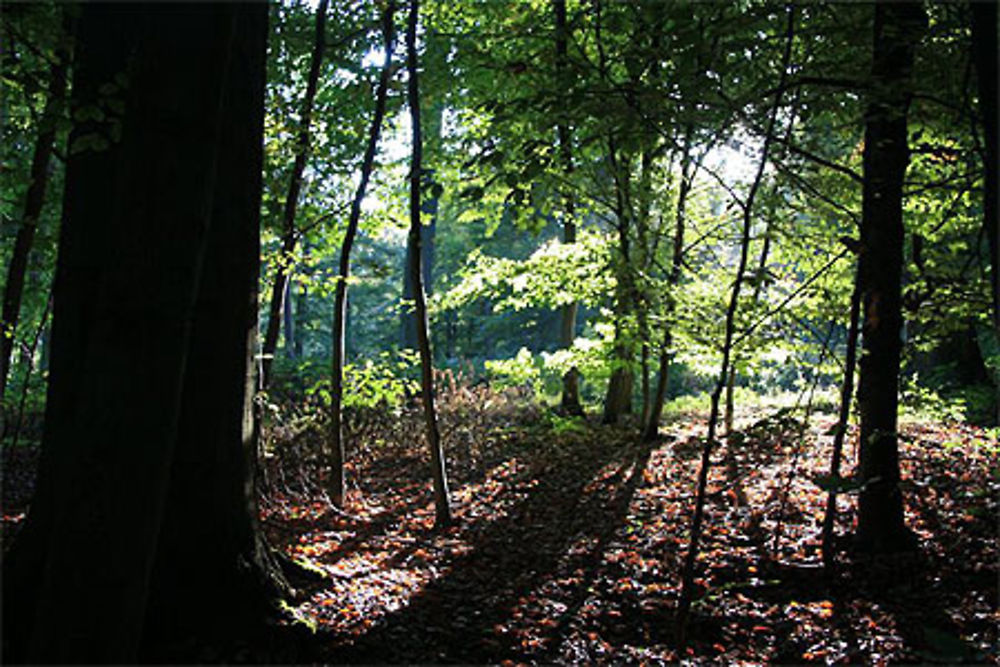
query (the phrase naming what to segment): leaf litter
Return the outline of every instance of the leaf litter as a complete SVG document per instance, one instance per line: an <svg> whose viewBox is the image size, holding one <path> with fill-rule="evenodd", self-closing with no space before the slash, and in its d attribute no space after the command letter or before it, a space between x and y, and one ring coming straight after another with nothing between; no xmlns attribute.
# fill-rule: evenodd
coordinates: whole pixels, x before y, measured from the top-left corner
<svg viewBox="0 0 1000 667"><path fill-rule="evenodd" d="M295 617L315 628L315 660L355 663L656 664L686 660L727 662L943 662L998 663L998 493L1000 481L996 442L987 431L966 425L904 424L900 444L907 523L920 539L917 554L866 559L849 548L856 496L848 492L838 496L838 566L831 576L822 569L820 534L826 494L813 480L827 473L833 418L816 416L809 427L787 416L758 418L714 454L687 652L682 656L675 651L674 618L704 423L694 414L665 425L660 442L642 445L632 429L588 423L560 429L523 396L478 387L454 386L442 394L440 419L451 479L455 526L435 531L431 489L418 408L354 411L348 420L349 492L345 511L334 510L325 495L321 412L301 406L270 423L260 518L272 544L325 574L292 608ZM3 537L6 545L20 527L29 499L38 452L3 452ZM855 452L847 451L844 471L853 469Z"/></svg>

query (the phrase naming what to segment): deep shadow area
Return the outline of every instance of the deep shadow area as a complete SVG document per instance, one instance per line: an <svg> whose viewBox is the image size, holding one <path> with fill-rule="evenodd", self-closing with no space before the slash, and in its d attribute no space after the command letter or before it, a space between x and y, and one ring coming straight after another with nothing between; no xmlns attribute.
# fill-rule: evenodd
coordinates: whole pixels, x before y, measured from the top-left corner
<svg viewBox="0 0 1000 667"><path fill-rule="evenodd" d="M418 662L487 663L505 660L550 659L564 622L556 620L542 637L523 637L522 621L544 615L568 618L581 603L605 545L621 524L651 451L622 432L604 428L600 439L565 438L511 480L512 489L528 485L531 493L497 521L475 523L469 529L471 552L450 562L447 574L429 584L406 608L390 615L353 645L329 657L350 662ZM574 581L555 595L540 593L546 584L569 577Z"/></svg>

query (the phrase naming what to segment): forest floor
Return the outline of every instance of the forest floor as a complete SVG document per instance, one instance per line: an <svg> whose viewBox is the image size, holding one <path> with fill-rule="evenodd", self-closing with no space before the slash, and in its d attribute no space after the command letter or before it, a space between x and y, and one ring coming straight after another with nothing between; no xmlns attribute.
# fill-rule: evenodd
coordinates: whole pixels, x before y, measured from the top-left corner
<svg viewBox="0 0 1000 667"><path fill-rule="evenodd" d="M856 504L853 495L840 495L837 531L844 553L832 578L821 567L820 528L827 495L812 480L828 473L833 417L814 416L808 425L788 416L747 413L736 426L745 436L740 446L714 454L702 552L698 562L699 598L693 608L685 657L675 653L674 618L704 427L704 414L677 418L662 428L664 439L650 446L639 443L632 430L563 419L484 388L456 388L441 403L442 433L448 456L455 525L446 531L434 531L428 464L417 415L373 413L353 421L351 442L364 444L351 452L349 511L332 511L322 491L322 470L309 462L309 430L274 432L276 456L263 518L272 540L327 573L326 583L295 609L302 621L314 625L325 643L322 658L347 663L655 663L686 658L727 662L997 662L1000 470L995 442L987 432L967 425L907 424L902 428L901 449L908 524L920 539L918 554L871 560L851 553L849 534ZM853 470L854 454L849 445L843 471Z"/></svg>
<svg viewBox="0 0 1000 667"><path fill-rule="evenodd" d="M349 505L345 513L332 509L323 490L319 424L304 411L284 414L268 432L268 490L262 501L262 522L273 544L324 572L323 582L307 590L291 611L316 633L315 659L340 663L559 663L654 664L687 659L724 662L998 662L998 627L1000 470L995 440L984 430L959 424L910 423L902 427L901 450L908 524L920 540L917 554L874 559L851 553L849 536L856 498L840 495L837 530L843 551L834 575L821 569L820 531L826 495L812 480L828 471L833 418L815 414L807 425L789 416L745 413L736 426L745 436L740 445L713 455L704 538L685 656L675 652L674 621L705 416L676 417L664 425L660 442L644 446L630 430L565 419L488 388L452 387L441 402L441 427L448 458L455 523L445 531L434 530L428 463L416 411L370 411L353 416L349 431ZM24 517L36 451L21 447L3 454L4 543ZM844 470L853 470L854 456L849 445Z"/></svg>

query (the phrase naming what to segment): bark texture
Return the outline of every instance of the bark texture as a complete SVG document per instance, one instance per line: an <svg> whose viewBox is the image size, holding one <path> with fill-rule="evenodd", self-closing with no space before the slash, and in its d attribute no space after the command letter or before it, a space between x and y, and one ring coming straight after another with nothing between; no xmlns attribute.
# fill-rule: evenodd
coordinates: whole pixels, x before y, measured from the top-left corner
<svg viewBox="0 0 1000 667"><path fill-rule="evenodd" d="M875 9L872 71L873 87L865 120L864 177L858 277L862 292L862 342L858 394L860 413L860 478L864 485L860 495L857 540L861 549L882 553L903 550L912 546L911 535L904 525L897 442L897 414L902 322L901 288L904 236L902 202L903 180L909 158L907 142L907 115L911 97L911 75L914 51L927 20L921 3L878 3Z"/></svg>
<svg viewBox="0 0 1000 667"><path fill-rule="evenodd" d="M271 564L257 526L252 474L251 355L255 335L258 235L267 10L264 4L87 5L81 14L73 103L84 104L105 84L126 73L121 141L108 134L107 148L75 152L69 157L55 289L49 393L38 483L27 525L5 561L5 660L67 663L96 662L132 663L193 637L209 640L250 633L283 583ZM106 126L90 121L73 129L73 138L107 132Z"/></svg>

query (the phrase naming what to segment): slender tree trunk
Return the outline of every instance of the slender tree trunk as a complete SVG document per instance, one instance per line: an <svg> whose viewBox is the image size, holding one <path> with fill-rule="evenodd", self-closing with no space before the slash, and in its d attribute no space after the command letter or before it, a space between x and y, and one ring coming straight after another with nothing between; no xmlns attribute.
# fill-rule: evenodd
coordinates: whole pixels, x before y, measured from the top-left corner
<svg viewBox="0 0 1000 667"><path fill-rule="evenodd" d="M296 351L297 344L296 342L297 330L295 324L295 319L293 305L293 295L294 283L291 279L291 271L286 282L285 294L283 300L284 342L284 350L286 358L293 359L297 358Z"/></svg>
<svg viewBox="0 0 1000 667"><path fill-rule="evenodd" d="M856 356L859 328L861 292L856 274L854 288L851 296L849 320L847 334L844 377L842 382L839 412L834 439L831 459L830 478L835 482L840 476L843 446L847 430L853 393ZM825 567L830 571L835 561L835 551L833 543L833 530L836 517L836 488L832 488L828 495L822 530L822 553Z"/></svg>
<svg viewBox="0 0 1000 667"><path fill-rule="evenodd" d="M770 250L771 241L770 230L770 219L767 219L765 234L758 262L753 294L751 302L754 306L759 302L764 291L765 277ZM725 415L724 422L726 435L730 434L733 429L735 405L734 394L738 356L734 354L734 359L731 366L726 388L725 403ZM790 136L791 123L786 137Z"/></svg>
<svg viewBox="0 0 1000 667"><path fill-rule="evenodd" d="M651 269L650 257L656 254L650 241L651 183L653 160L652 152L647 148L640 154L640 171L636 212L636 261L640 269L636 276L633 297L633 306L635 310L639 351L640 411L640 428L646 424L650 410L650 341L648 283L645 277Z"/></svg>
<svg viewBox="0 0 1000 667"><path fill-rule="evenodd" d="M650 348L648 340L648 326L640 325L640 335L642 339L640 357L641 379L641 402L640 425L646 424L651 410L650 371Z"/></svg>
<svg viewBox="0 0 1000 667"><path fill-rule="evenodd" d="M724 432L728 435L732 433L733 428L734 410L735 404L734 397L735 379L736 371L735 367L737 359L733 359L728 372L725 387L725 394L723 418Z"/></svg>
<svg viewBox="0 0 1000 667"><path fill-rule="evenodd" d="M671 292L667 297L668 303L666 321L664 325L662 346L659 356L659 368L656 389L651 401L650 412L644 427L643 439L648 442L655 440L658 435L658 430L667 391L670 365L672 356L670 350L672 344L671 321L674 310L675 297L674 293L680 280L683 258L687 197L690 191L695 169L690 162L690 147L692 131L690 127L685 131L685 142L681 159L681 175L675 212L675 229L672 252L671 269L668 281Z"/></svg>
<svg viewBox="0 0 1000 667"><path fill-rule="evenodd" d="M422 200L422 213L426 214L426 223L421 226L420 260L422 284L425 295L433 294L433 269L435 261L436 231L440 199L435 181L434 170L425 168L422 177L425 196ZM422 108L424 148L424 153L432 159L440 153L443 117L445 107L443 96L440 91L431 91L433 94L422 93ZM403 299L406 304L401 313L402 347L415 350L418 346L417 317L412 305L415 299L415 285L409 272L404 270L403 289ZM424 35L424 66L438 72L447 69L447 42L432 29ZM406 250L405 267L410 265L412 248L408 245Z"/></svg>
<svg viewBox="0 0 1000 667"><path fill-rule="evenodd" d="M614 265L617 281L615 290L614 315L613 367L606 392L602 420L603 424L617 424L623 416L631 411L634 376L632 365L634 361L634 347L628 321L631 307L636 306L635 287L631 270L631 249L630 232L632 213L629 188L630 176L629 165L621 165L617 154L616 143L613 136L609 140L610 164L615 182L616 203L615 210L618 235L618 256Z"/></svg>
<svg viewBox="0 0 1000 667"><path fill-rule="evenodd" d="M555 31L556 69L559 80L565 84L567 57L568 32L565 0L553 0L553 9L555 20ZM566 414L579 416L584 414L580 399L580 373L576 367L572 367L563 376L561 407ZM576 322L578 310L578 303L574 302L562 306L560 312L560 345L563 349L571 350L576 337ZM568 188L563 194L564 202L564 214L562 223L563 243L570 244L575 242L577 234L575 198ZM557 126L557 136L564 172L568 180L572 178L574 171L572 156L572 142L570 128L566 122L559 122Z"/></svg>
<svg viewBox="0 0 1000 667"><path fill-rule="evenodd" d="M252 451L250 359L254 330L267 10L265 5L210 4L119 6L87 4L82 13L73 86L75 107L93 103L104 83L128 71L121 139L98 151L77 151L69 156L55 289L51 372L39 479L28 522L5 561L4 619L7 660L129 663L158 657L154 647L192 636L216 640L222 632L253 633L246 625L258 621L279 584L256 526L249 455ZM106 129L92 119L74 128L74 138Z"/></svg>
<svg viewBox="0 0 1000 667"><path fill-rule="evenodd" d="M720 399L728 377L731 349L735 328L735 317L744 276L747 267L753 214L753 205L762 180L781 103L782 92L787 78L794 38L795 8L792 4L787 11L786 43L782 61L779 84L770 113L758 168L743 207L743 220L740 249L740 256L729 302L726 313L722 357L719 374L711 397L708 431L702 451L697 483L695 505L691 524L689 549L686 554L682 574L682 583L677 616L678 653L683 656L686 643L686 627L693 597L695 567L701 535L706 491L712 451L715 444Z"/></svg>
<svg viewBox="0 0 1000 667"><path fill-rule="evenodd" d="M410 109L412 130L412 154L410 176L410 224L408 242L410 249L408 269L414 288L417 342L421 361L421 389L427 441L430 451L437 527L442 528L449 526L452 520L444 456L439 433L434 398L433 363L428 332L427 310L421 275L421 228L422 140L420 98L418 76L417 31L419 16L419 0L411 0L406 37L408 80L408 104Z"/></svg>
<svg viewBox="0 0 1000 667"><path fill-rule="evenodd" d="M329 0L319 0L316 16L314 41L302 111L295 156L282 216L282 244L270 300L267 325L262 349L261 376L261 387L265 389L269 386L273 361L279 337L287 283L299 234L295 223L297 207L302 185L304 171L310 150L311 121L318 82L325 46L325 26Z"/></svg>
<svg viewBox="0 0 1000 667"><path fill-rule="evenodd" d="M913 546L912 534L904 526L897 442L898 383L902 342L901 278L903 263L903 236L902 185L909 157L907 142L907 114L910 100L913 53L927 20L921 3L878 3L875 8L872 77L875 84L866 114L861 242L858 273L863 308L862 329L863 352L861 356L858 395L861 418L860 439L860 475L862 483L856 539L861 549L883 553L904 550Z"/></svg>
<svg viewBox="0 0 1000 667"><path fill-rule="evenodd" d="M985 178L984 186L983 217L990 253L994 328L1000 337L1000 263L998 256L998 245L1000 241L1000 210L998 206L998 160L997 145L1000 140L997 129L998 119L998 69L997 4L995 0L990 0L983 2L970 2L972 18L972 56L976 68L979 94L979 110L984 133L984 153L983 157Z"/></svg>
<svg viewBox="0 0 1000 667"><path fill-rule="evenodd" d="M67 73L71 56L69 45L69 36L72 29L69 19L65 17L62 45L50 70L47 100L40 120L29 173L30 182L25 199L22 221L17 233L10 263L7 270L0 324L0 401L4 396L9 375L21 306L29 257L44 204L49 177L49 163L56 138L57 120L62 115L67 82ZM64 17L70 13L64 10Z"/></svg>
<svg viewBox="0 0 1000 667"><path fill-rule="evenodd" d="M294 321L296 334L294 340L294 354L296 358L303 358L306 348L305 344L306 324L308 320L308 308L309 290L306 282L301 282L296 294L295 313ZM301 249L303 266L308 263L310 253L309 242L304 238Z"/></svg>
<svg viewBox="0 0 1000 667"><path fill-rule="evenodd" d="M28 348L24 365L25 366L24 377L21 388L21 394L16 413L10 445L11 449L17 447L24 417L27 400L29 394L31 376L34 371L34 360L45 331L47 327L52 306L52 298L51 293L46 300L46 306L34 335L30 348ZM3 426L3 439L7 437L8 433L7 422Z"/></svg>
<svg viewBox="0 0 1000 667"><path fill-rule="evenodd" d="M385 56L376 93L374 112L369 132L369 137L361 168L361 176L352 204L348 223L341 246L338 276L335 291L332 337L331 414L330 438L331 446L331 468L328 489L331 500L336 507L341 508L344 504L345 485L344 464L345 457L342 422L343 379L345 349L345 322L347 306L348 281L350 272L350 255L359 224L362 205L373 168L385 111L387 91L392 72L391 54L394 48L394 22L395 3L391 0L386 5L382 15L382 30L385 47Z"/></svg>

